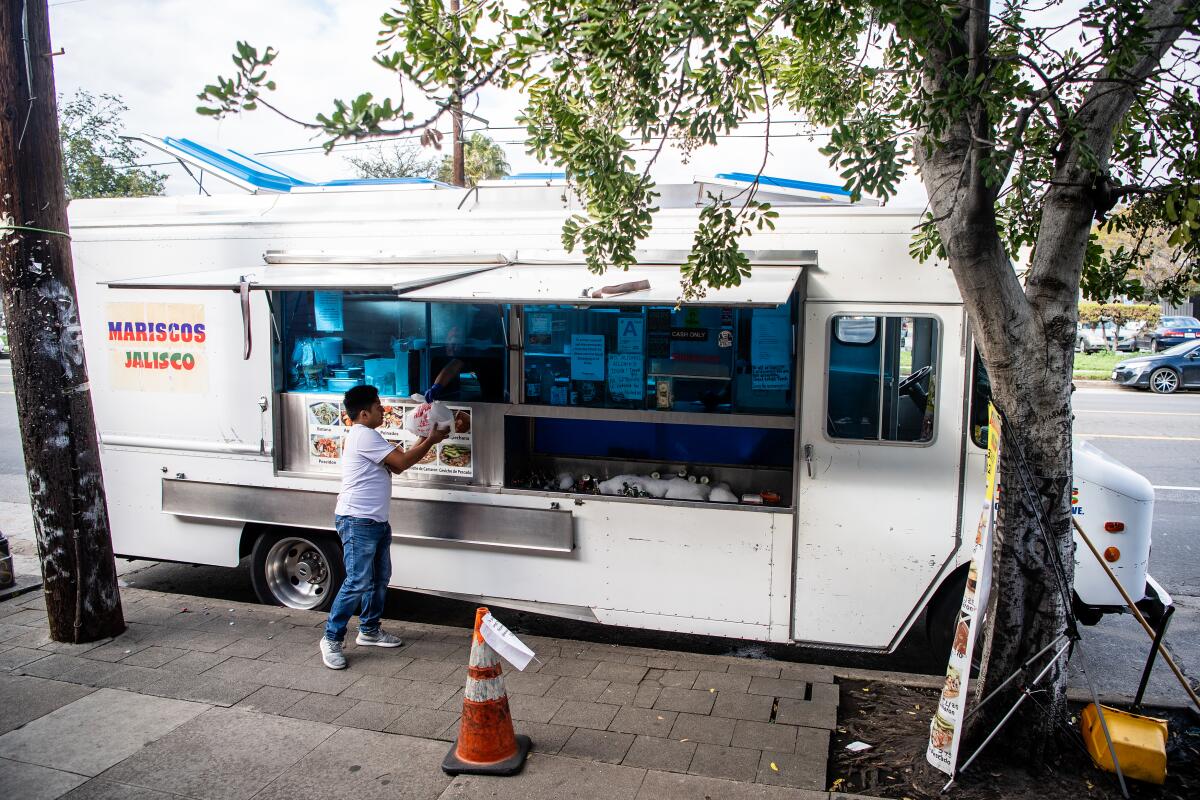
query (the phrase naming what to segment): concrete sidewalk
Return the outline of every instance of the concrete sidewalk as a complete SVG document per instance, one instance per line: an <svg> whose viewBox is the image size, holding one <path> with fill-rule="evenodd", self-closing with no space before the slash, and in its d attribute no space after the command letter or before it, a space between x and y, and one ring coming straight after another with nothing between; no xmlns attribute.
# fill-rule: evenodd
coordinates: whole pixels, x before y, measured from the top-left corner
<svg viewBox="0 0 1200 800"><path fill-rule="evenodd" d="M457 731L470 635L463 629L405 623L387 625L407 643L396 651L347 645L348 670L324 669L317 651L324 615L124 588L127 633L111 641L70 646L49 641L40 592L0 603L0 784L13 798L133 798L137 800L312 797L385 798L637 798L825 800L830 731L836 726L838 688L828 667L525 637L543 663L504 671L517 731L533 737L534 750L522 774L511 778L447 777L439 765Z"/></svg>

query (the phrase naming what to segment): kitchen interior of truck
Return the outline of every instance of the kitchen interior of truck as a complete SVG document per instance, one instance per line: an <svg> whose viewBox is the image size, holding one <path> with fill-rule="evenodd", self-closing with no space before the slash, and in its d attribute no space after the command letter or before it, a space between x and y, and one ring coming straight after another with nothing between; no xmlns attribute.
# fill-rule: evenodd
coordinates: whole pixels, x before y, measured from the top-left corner
<svg viewBox="0 0 1200 800"><path fill-rule="evenodd" d="M378 388L385 405L384 437L405 447L413 438L403 430L403 414L416 404L411 395L423 391L449 363L463 364L442 397L456 415L451 438L400 480L423 485L442 483L494 492L598 494L655 502L720 503L736 508L791 507L795 445L797 313L802 291L802 268L793 259L784 266L764 265L742 286L682 305L679 267L647 266L635 269L641 288L615 294L596 290L597 277L578 264L507 265L409 289L387 291L359 285L273 292L271 306L277 322L276 383L282 410L279 467L287 473L336 473L345 425L339 398L347 388L364 382Z"/></svg>

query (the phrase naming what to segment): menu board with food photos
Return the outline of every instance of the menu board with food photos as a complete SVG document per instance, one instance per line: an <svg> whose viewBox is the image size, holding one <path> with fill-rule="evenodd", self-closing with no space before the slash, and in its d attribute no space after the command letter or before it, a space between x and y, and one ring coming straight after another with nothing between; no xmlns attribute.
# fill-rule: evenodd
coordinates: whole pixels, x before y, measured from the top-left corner
<svg viewBox="0 0 1200 800"><path fill-rule="evenodd" d="M309 465L324 467L340 467L344 439L351 423L342 406L340 396L305 395ZM420 479L435 476L473 477L472 414L468 407L448 406L454 416L453 428L447 438L429 450L422 460L405 471L401 478ZM384 439L405 449L414 445L419 438L404 429L404 416L418 406L417 402L396 398L381 398L384 409L384 423L377 429Z"/></svg>
<svg viewBox="0 0 1200 800"><path fill-rule="evenodd" d="M982 506L962 604L956 621L945 680L934 717L931 722L926 757L931 765L952 776L956 775L962 730L965 719L971 664L983 609L987 608L990 585L992 542L995 528L998 493L997 467L1001 448L1001 420L994 406L989 404L989 431L985 497Z"/></svg>

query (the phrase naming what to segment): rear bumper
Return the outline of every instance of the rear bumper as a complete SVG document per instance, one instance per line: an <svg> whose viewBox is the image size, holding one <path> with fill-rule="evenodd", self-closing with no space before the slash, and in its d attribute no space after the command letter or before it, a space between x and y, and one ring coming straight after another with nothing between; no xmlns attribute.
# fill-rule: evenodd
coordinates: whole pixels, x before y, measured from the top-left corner
<svg viewBox="0 0 1200 800"><path fill-rule="evenodd" d="M1173 600L1167 591L1151 576L1147 573L1145 587L1142 598L1135 600L1134 604L1150 625L1157 628L1160 621L1167 616L1168 609L1173 608ZM1083 603L1075 593L1075 611L1077 616L1084 625L1092 625L1098 623L1104 615L1129 613L1129 609L1123 605L1095 605Z"/></svg>
<svg viewBox="0 0 1200 800"><path fill-rule="evenodd" d="M1139 608L1148 619L1152 616L1161 616L1165 609L1173 606L1173 600L1170 595L1151 575L1147 574L1145 596L1136 603Z"/></svg>

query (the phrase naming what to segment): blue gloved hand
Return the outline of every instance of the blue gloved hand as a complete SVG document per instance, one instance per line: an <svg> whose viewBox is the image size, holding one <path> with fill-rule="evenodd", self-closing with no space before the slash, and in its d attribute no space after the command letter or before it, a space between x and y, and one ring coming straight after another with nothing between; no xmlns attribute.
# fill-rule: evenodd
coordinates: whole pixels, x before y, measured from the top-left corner
<svg viewBox="0 0 1200 800"><path fill-rule="evenodd" d="M424 392L424 395L426 402L431 403L438 399L443 389L442 385L435 382Z"/></svg>

